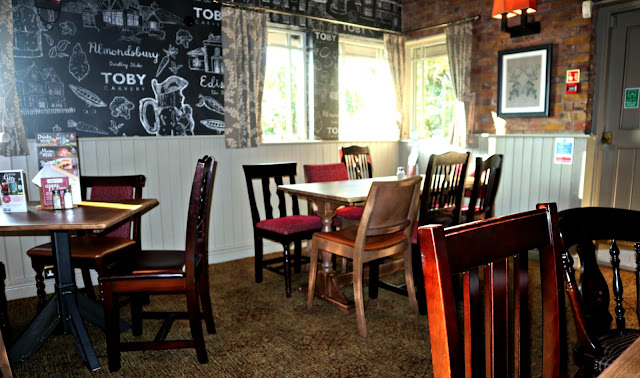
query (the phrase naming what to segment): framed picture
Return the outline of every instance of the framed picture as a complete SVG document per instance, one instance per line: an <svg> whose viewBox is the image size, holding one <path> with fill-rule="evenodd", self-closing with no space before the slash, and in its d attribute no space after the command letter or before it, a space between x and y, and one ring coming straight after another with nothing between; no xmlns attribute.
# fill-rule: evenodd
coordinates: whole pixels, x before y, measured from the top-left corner
<svg viewBox="0 0 640 378"><path fill-rule="evenodd" d="M545 117L549 115L550 72L551 63L552 44L545 44L536 46L499 51L498 56L497 107L497 114L501 117Z"/></svg>

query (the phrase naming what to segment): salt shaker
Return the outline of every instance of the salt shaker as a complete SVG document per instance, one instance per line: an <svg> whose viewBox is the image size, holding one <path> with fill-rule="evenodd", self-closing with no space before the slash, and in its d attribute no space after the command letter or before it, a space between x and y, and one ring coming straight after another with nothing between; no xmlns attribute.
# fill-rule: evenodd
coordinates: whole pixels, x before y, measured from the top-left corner
<svg viewBox="0 0 640 378"><path fill-rule="evenodd" d="M397 170L397 177L399 180L404 179L406 175L404 167L398 167Z"/></svg>
<svg viewBox="0 0 640 378"><path fill-rule="evenodd" d="M58 210L62 209L60 193L60 191L56 189L57 190L53 190L52 195L53 208L54 210Z"/></svg>
<svg viewBox="0 0 640 378"><path fill-rule="evenodd" d="M66 189L66 190L64 193L64 208L67 209L72 209L73 207L73 201L70 189Z"/></svg>

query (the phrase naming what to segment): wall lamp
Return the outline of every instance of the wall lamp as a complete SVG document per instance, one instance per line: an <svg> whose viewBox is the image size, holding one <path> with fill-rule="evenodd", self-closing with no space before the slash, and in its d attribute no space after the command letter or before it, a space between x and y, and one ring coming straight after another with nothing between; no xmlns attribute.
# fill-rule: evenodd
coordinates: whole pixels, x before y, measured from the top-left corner
<svg viewBox="0 0 640 378"><path fill-rule="evenodd" d="M501 19L501 31L509 33L511 38L523 36L540 33L540 22L529 22L527 14L536 12L537 8L536 4L536 0L494 0L492 14L493 18ZM508 26L508 19L517 15L521 15L521 21L520 25Z"/></svg>

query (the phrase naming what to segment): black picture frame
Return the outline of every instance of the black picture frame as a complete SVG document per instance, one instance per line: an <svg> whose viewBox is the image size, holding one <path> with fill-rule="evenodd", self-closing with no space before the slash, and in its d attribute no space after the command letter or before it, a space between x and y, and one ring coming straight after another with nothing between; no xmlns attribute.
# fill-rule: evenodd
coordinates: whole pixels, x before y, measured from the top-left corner
<svg viewBox="0 0 640 378"><path fill-rule="evenodd" d="M548 44L498 51L497 109L497 115L504 118L511 117L549 117L550 78L553 44Z"/></svg>

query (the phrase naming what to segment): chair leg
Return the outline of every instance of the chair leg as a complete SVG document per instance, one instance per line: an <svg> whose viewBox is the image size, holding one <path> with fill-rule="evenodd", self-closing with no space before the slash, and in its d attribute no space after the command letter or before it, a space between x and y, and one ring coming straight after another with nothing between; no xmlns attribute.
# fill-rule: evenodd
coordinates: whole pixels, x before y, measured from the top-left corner
<svg viewBox="0 0 640 378"><path fill-rule="evenodd" d="M13 376L8 356L7 351L6 345L3 336L0 332L0 372L3 377L8 378L14 377Z"/></svg>
<svg viewBox="0 0 640 378"><path fill-rule="evenodd" d="M85 289L84 289L87 296L91 299L96 300L96 297L94 292L93 285L91 278L90 271L88 268L82 268L81 270Z"/></svg>
<svg viewBox="0 0 640 378"><path fill-rule="evenodd" d="M44 279L43 270L44 272L44 265L36 263L35 264L32 259L32 267L36 273L35 277L36 281L36 285L38 301L37 306L37 312L39 313L43 310L46 303L45 298L46 300L46 295Z"/></svg>
<svg viewBox="0 0 640 378"><path fill-rule="evenodd" d="M353 262L353 282L354 298L355 306L358 328L359 332L362 337L367 337L366 321L364 314L363 282L362 275L363 277L363 264L361 260L356 257Z"/></svg>
<svg viewBox="0 0 640 378"><path fill-rule="evenodd" d="M408 245L404 252L405 279L407 290L408 295L411 308L414 313L418 313L418 305L416 297L416 293L414 279L413 266L412 262L413 256L411 245Z"/></svg>
<svg viewBox="0 0 640 378"><path fill-rule="evenodd" d="M202 265L202 270L199 277L198 284L198 288L202 309L203 317L205 321L206 327L209 334L216 334L215 324L213 316L210 296L210 292L208 274L208 266Z"/></svg>
<svg viewBox="0 0 640 378"><path fill-rule="evenodd" d="M311 310L314 297L315 297L315 290L317 270L318 260L318 252L317 241L314 239L312 239L311 246L309 254L310 261L309 262L309 271L308 290L307 309Z"/></svg>
<svg viewBox="0 0 640 378"><path fill-rule="evenodd" d="M285 287L286 294L287 298L291 297L291 278L290 255L290 244L283 244L284 264Z"/></svg>
<svg viewBox="0 0 640 378"><path fill-rule="evenodd" d="M132 294L130 297L131 301L130 304L132 323L132 334L135 336L142 336L142 304L143 300L142 295L136 294Z"/></svg>
<svg viewBox="0 0 640 378"><path fill-rule="evenodd" d="M100 283L100 290L102 295L105 314L105 330L107 346L107 353L109 369L111 372L115 372L119 370L121 366L120 355L120 340L119 317L119 301L114 295L111 289L111 285L108 283Z"/></svg>
<svg viewBox="0 0 640 378"><path fill-rule="evenodd" d="M188 286L187 291L187 301L188 315L192 337L194 342L198 360L201 364L208 363L208 358L205 345L200 313L198 303L198 294L195 288L190 289Z"/></svg>
<svg viewBox="0 0 640 378"><path fill-rule="evenodd" d="M302 246L302 241L297 239L294 243L294 253L295 257L294 264L294 272L296 273L300 273L301 271Z"/></svg>
<svg viewBox="0 0 640 378"><path fill-rule="evenodd" d="M370 299L375 299L378 297L379 287L379 268L381 261L380 259L369 262L369 295L368 295Z"/></svg>
<svg viewBox="0 0 640 378"><path fill-rule="evenodd" d="M426 296L424 284L424 279L422 269L422 265L420 252L417 244L412 244L411 248L412 250L412 266L415 288L416 297L418 305L419 314L426 315L427 313Z"/></svg>
<svg viewBox="0 0 640 378"><path fill-rule="evenodd" d="M262 238L254 236L254 243L255 257L254 261L255 265L255 282L260 284L263 280L263 271L262 273L263 265L263 243Z"/></svg>

